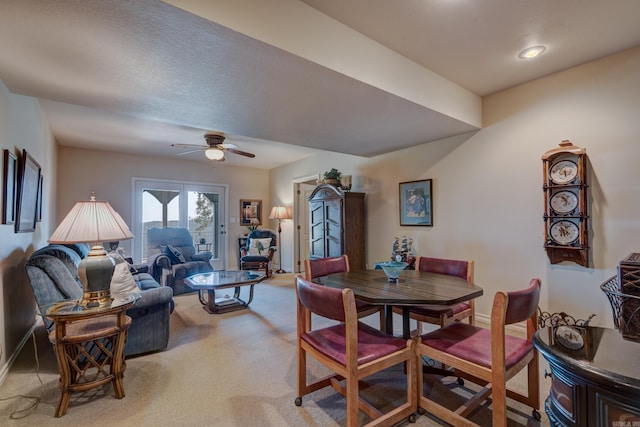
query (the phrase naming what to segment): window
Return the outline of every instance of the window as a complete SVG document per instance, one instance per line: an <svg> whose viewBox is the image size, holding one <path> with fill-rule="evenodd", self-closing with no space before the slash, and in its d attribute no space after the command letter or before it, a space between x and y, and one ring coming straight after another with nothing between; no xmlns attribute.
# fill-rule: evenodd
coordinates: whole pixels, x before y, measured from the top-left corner
<svg viewBox="0 0 640 427"><path fill-rule="evenodd" d="M226 211L225 207L226 195L226 186L172 181L148 180L134 178L134 235L133 250L135 259L145 262L147 257L147 230L151 228L184 227L191 232L197 251L210 251L213 255L212 261L213 268L222 270L226 268Z"/></svg>

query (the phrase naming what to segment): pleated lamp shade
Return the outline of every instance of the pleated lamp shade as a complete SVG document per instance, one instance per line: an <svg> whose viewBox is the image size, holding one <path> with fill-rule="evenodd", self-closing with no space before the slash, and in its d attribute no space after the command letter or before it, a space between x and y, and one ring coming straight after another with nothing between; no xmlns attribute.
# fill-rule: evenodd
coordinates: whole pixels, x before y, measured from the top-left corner
<svg viewBox="0 0 640 427"><path fill-rule="evenodd" d="M114 269L114 263L111 257L108 257L104 249L99 243L126 240L134 237L122 217L105 201L96 201L93 192L90 201L78 201L49 238L49 243L58 244L89 243L93 245L87 257L82 260L78 266L78 275L83 286L83 296L81 304L88 306L104 306L111 303L110 284Z"/></svg>
<svg viewBox="0 0 640 427"><path fill-rule="evenodd" d="M49 243L69 244L70 243L97 243L111 241L119 241L133 238L133 235L125 222L119 214L105 201L96 201L94 195L90 201L78 201L54 232L49 239Z"/></svg>
<svg viewBox="0 0 640 427"><path fill-rule="evenodd" d="M277 205L272 208L269 218L272 219L284 220L285 219L291 219L291 213L289 208L284 206Z"/></svg>

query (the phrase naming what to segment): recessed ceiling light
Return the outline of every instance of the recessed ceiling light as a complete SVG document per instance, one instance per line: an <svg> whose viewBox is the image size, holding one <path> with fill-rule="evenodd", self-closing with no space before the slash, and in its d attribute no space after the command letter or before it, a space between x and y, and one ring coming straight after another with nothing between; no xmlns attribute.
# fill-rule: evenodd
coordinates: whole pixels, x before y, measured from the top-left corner
<svg viewBox="0 0 640 427"><path fill-rule="evenodd" d="M522 51L518 54L518 57L522 59L532 59L542 54L546 49L543 45L540 45L536 46L530 47Z"/></svg>

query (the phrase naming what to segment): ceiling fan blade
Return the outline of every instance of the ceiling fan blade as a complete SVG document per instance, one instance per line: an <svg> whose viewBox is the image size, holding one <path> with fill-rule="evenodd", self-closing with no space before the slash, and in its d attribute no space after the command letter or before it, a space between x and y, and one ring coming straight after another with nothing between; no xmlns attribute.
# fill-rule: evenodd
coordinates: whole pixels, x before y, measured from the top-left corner
<svg viewBox="0 0 640 427"><path fill-rule="evenodd" d="M230 143L221 143L216 145L220 147L223 149L237 149L238 147L237 145Z"/></svg>
<svg viewBox="0 0 640 427"><path fill-rule="evenodd" d="M255 154L250 153L234 149L228 148L224 150L227 151L228 151L233 153L251 158L255 158Z"/></svg>
<svg viewBox="0 0 640 427"><path fill-rule="evenodd" d="M204 149L202 148L198 148L200 149L191 150L184 152L175 154L179 156L188 154L201 151Z"/></svg>
<svg viewBox="0 0 640 427"><path fill-rule="evenodd" d="M178 143L174 143L176 144L171 144L172 147L198 147L204 149L208 148L208 146L200 144L192 144Z"/></svg>

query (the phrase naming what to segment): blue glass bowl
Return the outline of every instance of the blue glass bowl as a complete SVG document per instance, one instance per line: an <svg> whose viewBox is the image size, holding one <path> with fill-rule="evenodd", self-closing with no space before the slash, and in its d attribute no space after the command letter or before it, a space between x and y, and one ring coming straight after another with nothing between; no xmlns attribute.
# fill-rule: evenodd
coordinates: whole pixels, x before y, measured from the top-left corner
<svg viewBox="0 0 640 427"><path fill-rule="evenodd" d="M405 262L391 261L384 262L380 262L376 264L381 267L390 281L392 280L395 281L397 280L400 274L409 264Z"/></svg>

